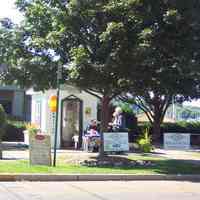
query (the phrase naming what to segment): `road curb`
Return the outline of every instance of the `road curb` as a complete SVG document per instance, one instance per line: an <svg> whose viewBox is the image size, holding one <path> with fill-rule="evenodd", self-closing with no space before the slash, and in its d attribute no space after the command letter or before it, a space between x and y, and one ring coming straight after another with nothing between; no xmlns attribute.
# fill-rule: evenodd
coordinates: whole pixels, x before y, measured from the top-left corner
<svg viewBox="0 0 200 200"><path fill-rule="evenodd" d="M200 182L200 174L198 175L141 175L121 174L67 174L69 175L63 174L50 174L52 175L46 174L0 174L0 182L5 182L26 181L40 181L38 182L61 181L163 181L167 180L174 181L195 181Z"/></svg>

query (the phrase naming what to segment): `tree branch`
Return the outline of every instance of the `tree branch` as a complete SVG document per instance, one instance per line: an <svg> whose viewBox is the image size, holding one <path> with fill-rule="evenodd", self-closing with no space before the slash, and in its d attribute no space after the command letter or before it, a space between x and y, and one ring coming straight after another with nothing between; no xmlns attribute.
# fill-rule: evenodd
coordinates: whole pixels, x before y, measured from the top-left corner
<svg viewBox="0 0 200 200"><path fill-rule="evenodd" d="M171 95L168 99L167 97L167 101L166 99L164 106L163 104L163 108L160 122L162 122L166 113L166 112L169 107L171 103Z"/></svg>
<svg viewBox="0 0 200 200"><path fill-rule="evenodd" d="M141 104L139 105L142 106L145 111L146 109L146 113L147 111L153 120L154 117L152 113L151 109L150 109L143 103L142 99L138 96L137 97L136 96L137 100L139 100L139 104L137 104L137 105Z"/></svg>
<svg viewBox="0 0 200 200"><path fill-rule="evenodd" d="M151 124L152 122L153 124L153 116L150 110L141 102L143 100L140 99L140 103L138 103L134 100L132 103L139 107L145 114L149 120ZM128 99L128 97L120 96L119 97L120 100L128 102L129 97Z"/></svg>
<svg viewBox="0 0 200 200"><path fill-rule="evenodd" d="M101 100L102 98L102 97L92 91L88 89L84 90L86 92L89 94L90 94Z"/></svg>
<svg viewBox="0 0 200 200"><path fill-rule="evenodd" d="M152 119L150 114L149 116L149 112L145 110L142 106L136 103L134 104L137 105L145 114L149 120L151 124L153 123L153 119Z"/></svg>

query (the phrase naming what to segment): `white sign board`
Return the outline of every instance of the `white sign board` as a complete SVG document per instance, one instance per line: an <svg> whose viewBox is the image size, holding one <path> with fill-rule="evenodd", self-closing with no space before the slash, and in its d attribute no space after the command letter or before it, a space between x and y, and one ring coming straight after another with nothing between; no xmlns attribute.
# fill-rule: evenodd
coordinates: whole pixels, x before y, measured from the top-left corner
<svg viewBox="0 0 200 200"><path fill-rule="evenodd" d="M186 149L190 149L190 134L188 133L164 133L164 149L175 149L179 150L184 149L182 150Z"/></svg>
<svg viewBox="0 0 200 200"><path fill-rule="evenodd" d="M104 150L105 152L122 151L129 151L128 134L127 132L108 132L104 133Z"/></svg>

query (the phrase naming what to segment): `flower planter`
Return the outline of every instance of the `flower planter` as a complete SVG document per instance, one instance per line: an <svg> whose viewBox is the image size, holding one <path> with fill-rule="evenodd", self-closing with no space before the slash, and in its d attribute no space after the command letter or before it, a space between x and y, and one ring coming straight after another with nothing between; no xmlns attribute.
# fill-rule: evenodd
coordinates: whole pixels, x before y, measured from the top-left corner
<svg viewBox="0 0 200 200"><path fill-rule="evenodd" d="M24 144L28 146L29 146L29 131L27 130L25 130L23 131L24 135Z"/></svg>

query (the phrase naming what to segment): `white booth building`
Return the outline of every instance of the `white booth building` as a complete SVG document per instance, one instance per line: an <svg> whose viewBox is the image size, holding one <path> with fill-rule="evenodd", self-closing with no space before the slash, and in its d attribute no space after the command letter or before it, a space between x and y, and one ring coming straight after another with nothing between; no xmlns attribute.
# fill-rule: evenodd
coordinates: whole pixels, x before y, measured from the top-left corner
<svg viewBox="0 0 200 200"><path fill-rule="evenodd" d="M81 91L74 87L70 86L63 85L61 86L59 102L58 123L57 148L69 148L73 146L73 142L72 137L75 135L79 135L80 141L81 143L83 131L89 123L91 119L97 119L97 113L98 99L94 96L84 91ZM51 134L52 141L52 148L54 145L54 140L55 132L54 128L55 124L55 118L51 112L49 108L48 102L51 96L56 94L56 90L50 90L43 92L36 92L30 90L26 93L32 96L31 117L31 122L37 124L41 129L44 132Z"/></svg>

